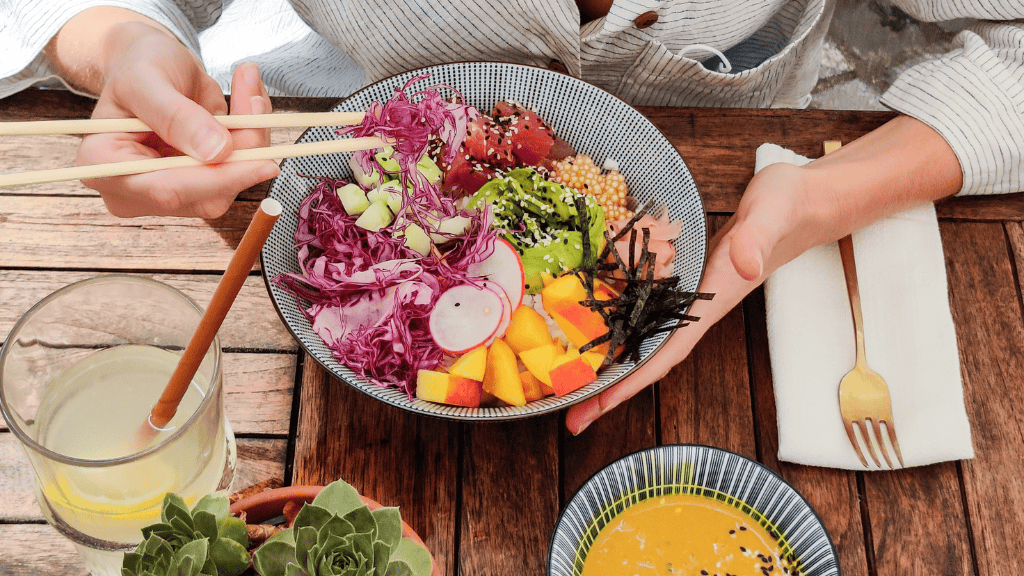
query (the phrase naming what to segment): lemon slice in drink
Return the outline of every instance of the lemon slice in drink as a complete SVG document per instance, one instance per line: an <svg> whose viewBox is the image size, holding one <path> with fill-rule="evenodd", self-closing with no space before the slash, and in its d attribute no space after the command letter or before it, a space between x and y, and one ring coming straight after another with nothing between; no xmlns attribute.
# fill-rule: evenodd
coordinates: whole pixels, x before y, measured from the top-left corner
<svg viewBox="0 0 1024 576"><path fill-rule="evenodd" d="M119 469L77 469L57 478L55 482L47 482L42 488L44 496L53 505L76 515L100 516L112 520L135 520L149 518L158 521L165 493L174 491L177 487L176 476L173 469L165 463L153 460L134 463Z"/></svg>

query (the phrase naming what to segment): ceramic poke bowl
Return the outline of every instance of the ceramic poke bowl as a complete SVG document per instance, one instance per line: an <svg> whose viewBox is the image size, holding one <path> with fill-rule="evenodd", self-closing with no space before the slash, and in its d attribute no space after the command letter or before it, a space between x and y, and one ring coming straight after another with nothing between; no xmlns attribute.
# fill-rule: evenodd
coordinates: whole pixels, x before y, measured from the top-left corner
<svg viewBox="0 0 1024 576"><path fill-rule="evenodd" d="M639 451L619 459L595 474L574 494L561 513L552 536L548 559L548 576L579 576L595 573L596 565L584 569L589 556L601 554L608 549L610 532L626 533L631 540L643 541L651 555L627 560L640 563L644 569L657 565L658 573L733 573L726 565L690 566L686 563L705 561L693 557L701 547L710 546L720 558L750 563L744 570L774 576L838 576L840 572L835 547L819 516L802 496L774 472L755 461L726 450L702 445L667 445ZM690 504L728 511L737 520L720 529L715 522L702 517L695 537L682 526L698 522L686 508L669 510L670 525L660 527L656 534L625 511L651 510L680 495ZM662 540L688 543L686 558L662 550ZM751 546L749 538L760 533L770 546ZM676 560L671 572L659 563ZM634 569L622 573L634 574Z"/></svg>
<svg viewBox="0 0 1024 576"><path fill-rule="evenodd" d="M674 242L676 253L673 271L682 290L696 291L704 269L707 249L706 213L691 174L677 150L651 122L628 104L601 89L567 75L540 68L504 63L469 62L434 66L398 75L368 86L339 103L333 111L364 111L372 102L385 102L413 78L427 76L406 88L407 95L441 84L458 89L467 103L487 112L498 100L514 101L537 113L579 153L589 154L599 167L608 158L616 160L632 195L642 204L652 199L666 206L671 220L683 222L681 235ZM663 344L669 333L662 333L644 340L640 348L640 361L615 364L602 369L597 380L561 397L551 396L519 406L470 408L425 402L396 389L379 386L339 363L303 313L303 303L272 280L281 273L299 271L294 235L298 225L298 207L316 183L310 176L352 179L349 153L289 158L281 164L281 174L270 184L269 196L280 201L285 208L261 253L262 271L272 300L283 321L305 351L334 376L358 390L385 403L415 413L465 421L505 420L528 417L560 410L592 396L631 373ZM307 130L296 142L303 143L339 138L334 127L318 127Z"/></svg>

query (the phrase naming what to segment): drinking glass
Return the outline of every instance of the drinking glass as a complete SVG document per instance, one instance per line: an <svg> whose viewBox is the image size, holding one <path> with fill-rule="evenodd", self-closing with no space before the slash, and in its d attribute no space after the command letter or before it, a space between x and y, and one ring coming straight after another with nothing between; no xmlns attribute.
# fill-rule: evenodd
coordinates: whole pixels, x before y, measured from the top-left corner
<svg viewBox="0 0 1024 576"><path fill-rule="evenodd" d="M157 430L148 420L149 411L158 400L201 317L202 308L178 290L154 280L132 276L101 276L66 286L41 300L16 323L0 351L0 410L27 455L33 473L36 500L49 524L74 543L86 568L96 576L119 575L124 551L131 551L142 539L141 528L159 521L164 494L174 491L191 506L205 494L230 488L236 461L235 439L223 411L220 339L214 340L175 415L165 427Z"/></svg>

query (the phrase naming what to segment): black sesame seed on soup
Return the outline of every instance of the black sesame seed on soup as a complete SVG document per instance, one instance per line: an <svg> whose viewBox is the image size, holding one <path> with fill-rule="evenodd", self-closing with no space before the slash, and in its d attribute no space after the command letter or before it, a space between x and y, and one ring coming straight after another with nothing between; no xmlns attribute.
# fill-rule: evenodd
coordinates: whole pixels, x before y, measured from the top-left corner
<svg viewBox="0 0 1024 576"><path fill-rule="evenodd" d="M674 494L650 498L628 507L601 529L587 553L583 565L582 576L628 575L633 576L712 575L790 576L800 572L781 550L778 541L763 527L742 511L731 504L698 494Z"/></svg>

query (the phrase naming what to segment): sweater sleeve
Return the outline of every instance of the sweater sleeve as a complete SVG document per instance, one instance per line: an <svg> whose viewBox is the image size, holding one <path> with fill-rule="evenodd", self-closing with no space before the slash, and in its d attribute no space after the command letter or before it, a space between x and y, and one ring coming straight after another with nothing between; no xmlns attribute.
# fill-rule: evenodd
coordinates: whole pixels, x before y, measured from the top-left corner
<svg viewBox="0 0 1024 576"><path fill-rule="evenodd" d="M117 7L131 10L155 21L166 27L188 48L199 56L198 32L216 21L221 11L221 0L206 2L202 0L0 0L0 54L5 55L0 61L0 99L38 83L59 77L47 61L44 52L46 45L65 23L78 13L95 6Z"/></svg>
<svg viewBox="0 0 1024 576"><path fill-rule="evenodd" d="M920 120L940 133L956 153L963 171L963 186L958 194L965 195L1024 192L1024 162L1021 144L1024 140L1024 22L981 22L961 32L955 38L953 50L939 59L920 64L904 72L882 97L881 102L892 109Z"/></svg>

